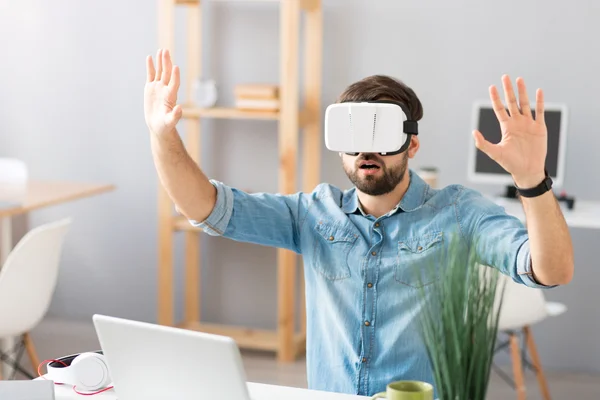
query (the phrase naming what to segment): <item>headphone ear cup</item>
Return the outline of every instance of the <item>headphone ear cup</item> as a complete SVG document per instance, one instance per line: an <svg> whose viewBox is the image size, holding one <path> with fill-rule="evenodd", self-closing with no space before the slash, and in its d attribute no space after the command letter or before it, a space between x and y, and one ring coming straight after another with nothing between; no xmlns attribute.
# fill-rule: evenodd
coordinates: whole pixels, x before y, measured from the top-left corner
<svg viewBox="0 0 600 400"><path fill-rule="evenodd" d="M78 391L96 391L108 387L111 381L107 364L103 355L96 353L83 353L76 357L71 364L71 367L73 371L74 385Z"/></svg>

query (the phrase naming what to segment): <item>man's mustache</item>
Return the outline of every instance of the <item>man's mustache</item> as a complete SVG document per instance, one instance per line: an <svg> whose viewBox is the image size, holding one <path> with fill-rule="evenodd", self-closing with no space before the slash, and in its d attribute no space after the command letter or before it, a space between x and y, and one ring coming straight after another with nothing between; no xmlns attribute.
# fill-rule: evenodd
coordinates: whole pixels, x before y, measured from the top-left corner
<svg viewBox="0 0 600 400"><path fill-rule="evenodd" d="M382 165L384 164L382 159L381 159L374 153L362 153L357 157L356 162L357 164L361 162L362 161L375 161Z"/></svg>

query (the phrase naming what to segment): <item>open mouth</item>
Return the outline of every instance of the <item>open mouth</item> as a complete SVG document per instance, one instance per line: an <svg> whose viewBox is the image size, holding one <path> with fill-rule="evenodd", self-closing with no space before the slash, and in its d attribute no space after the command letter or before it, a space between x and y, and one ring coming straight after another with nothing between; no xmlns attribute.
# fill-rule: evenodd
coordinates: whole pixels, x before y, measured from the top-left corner
<svg viewBox="0 0 600 400"><path fill-rule="evenodd" d="M377 164L368 162L362 162L359 168L362 169L372 170L381 168Z"/></svg>

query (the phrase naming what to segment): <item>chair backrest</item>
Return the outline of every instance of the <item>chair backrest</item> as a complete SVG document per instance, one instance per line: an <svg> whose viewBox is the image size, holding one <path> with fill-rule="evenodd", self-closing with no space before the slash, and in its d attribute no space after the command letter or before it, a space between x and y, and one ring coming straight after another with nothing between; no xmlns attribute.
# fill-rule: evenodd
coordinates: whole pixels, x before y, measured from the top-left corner
<svg viewBox="0 0 600 400"><path fill-rule="evenodd" d="M27 232L8 255L6 261L0 270L0 337L16 336L29 331L39 323L47 311L55 289L59 270L59 265L65 237L72 221L70 217L61 220L36 227Z"/></svg>
<svg viewBox="0 0 600 400"><path fill-rule="evenodd" d="M498 285L496 297L496 310L499 304L500 297L503 290L502 306L499 317L499 323L498 327L500 331L517 330L527 325L531 325L544 319L547 315L545 297L541 289L533 288L527 286L516 282L509 276L496 272L498 275Z"/></svg>

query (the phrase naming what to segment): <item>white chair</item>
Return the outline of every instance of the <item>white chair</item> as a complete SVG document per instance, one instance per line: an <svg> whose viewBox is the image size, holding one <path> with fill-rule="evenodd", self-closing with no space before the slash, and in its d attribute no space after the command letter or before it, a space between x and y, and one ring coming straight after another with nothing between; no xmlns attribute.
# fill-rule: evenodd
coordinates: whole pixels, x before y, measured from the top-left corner
<svg viewBox="0 0 600 400"><path fill-rule="evenodd" d="M29 333L42 319L46 314L56 286L60 262L65 236L72 222L71 218L66 218L55 222L48 223L32 229L26 233L8 255L6 261L0 270L0 339L17 337L21 338L13 352L18 354L14 359L10 354L0 353L2 360L13 367L12 380L17 370L31 378L35 377L18 364L25 348L35 371L39 365L39 360Z"/></svg>
<svg viewBox="0 0 600 400"><path fill-rule="evenodd" d="M517 399L525 400L525 388L523 372L523 364L535 372L544 400L550 400L550 395L547 383L531 331L531 326L542 321L547 318L557 316L565 312L567 308L563 303L546 302L543 290L528 287L515 282L508 276L499 273L498 289L504 288L504 295L500 312L498 330L508 336L508 340L500 344L496 351L509 347L512 361L514 379L514 383L504 374L502 370L494 366L494 368L501 377L513 385L517 391ZM523 346L519 350L519 333L523 334ZM532 359L532 364L527 359L527 348Z"/></svg>

